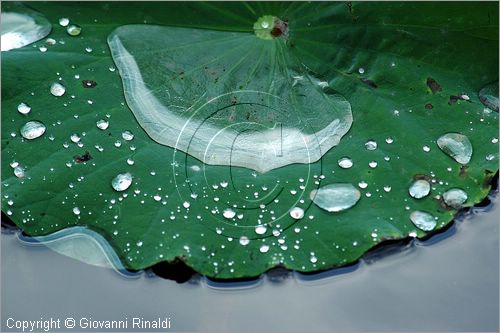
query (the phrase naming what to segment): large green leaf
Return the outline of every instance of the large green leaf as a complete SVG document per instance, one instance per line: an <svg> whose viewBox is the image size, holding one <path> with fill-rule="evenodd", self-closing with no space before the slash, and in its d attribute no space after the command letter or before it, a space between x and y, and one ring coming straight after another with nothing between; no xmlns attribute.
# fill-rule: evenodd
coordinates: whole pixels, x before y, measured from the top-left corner
<svg viewBox="0 0 500 333"><path fill-rule="evenodd" d="M479 97L480 89L498 81L498 3L441 2L287 3L121 3L111 2L77 3L26 3L46 16L54 27L49 37L57 42L42 53L39 48L44 41L2 54L2 210L30 236L44 235L73 226L85 226L104 235L128 269L140 269L179 257L197 271L212 277L227 278L255 276L276 265L307 272L343 265L357 260L364 252L385 240L427 236L448 226L458 210L443 203L442 194L454 187L467 192L466 208L482 200L489 191L491 177L498 169L498 113L485 108ZM182 106L189 108L204 94L219 95L238 89L269 92L285 101L282 105L268 100L260 101L264 108L272 105L280 120L263 125L272 129L275 123L296 128L306 119L317 119L303 133L313 133L333 119L327 108L333 97L332 110L341 101L349 102L353 120L348 133L316 162L270 167L208 165L172 146L162 135L155 137L154 124L141 121L141 115L158 112L134 103L134 91L127 91L127 64L114 63L107 41L117 35L137 63L142 80L162 105L173 105L165 93L174 91ZM338 212L326 212L311 201L310 192L334 183L353 184L362 194L354 207ZM436 140L448 132L466 134L473 147L472 159L464 166L439 149ZM267 14L288 22L288 35L264 40L254 34L254 23ZM438 218L436 228L424 232L409 220L413 211L424 211ZM33 119L46 124L46 134L34 140L23 139L19 133L22 126ZM432 185L430 196L415 200L407 191L415 179L427 179ZM190 71L217 56L211 84ZM134 183L124 192L115 192L111 184L117 174L131 173ZM82 27L82 34L73 38L57 22L64 16ZM67 92L58 98L49 93L53 82L63 83ZM25 177L16 178L10 165L15 160L24 168ZM293 207L301 207L306 215L298 221L289 215ZM239 84L248 68L256 68L259 75ZM342 157L350 157L354 166L343 170L337 163ZM21 102L31 105L31 112L25 116L16 111ZM306 77L305 90L294 85L294 75ZM183 75L169 78L161 65L171 63L170 72ZM109 121L109 128L102 130L95 125L101 119ZM237 213L231 220L222 216L228 207ZM135 134L131 142L121 138L124 130ZM228 127L227 117L215 120L217 126ZM369 151L364 144L371 139L378 147ZM79 144L71 142L72 133L82 138ZM243 235L251 241L243 246L239 240ZM234 37L233 44L220 41L226 37ZM305 95L302 105L294 96ZM171 52L184 45L186 52ZM264 121L260 112L254 124ZM2 10L9 10L9 3L2 3ZM199 44L206 38L206 47Z"/></svg>

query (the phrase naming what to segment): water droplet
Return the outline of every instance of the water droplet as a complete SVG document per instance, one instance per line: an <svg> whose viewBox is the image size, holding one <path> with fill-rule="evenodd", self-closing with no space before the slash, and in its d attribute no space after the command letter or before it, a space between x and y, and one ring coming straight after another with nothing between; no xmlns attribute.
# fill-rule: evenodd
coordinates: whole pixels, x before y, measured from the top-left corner
<svg viewBox="0 0 500 333"><path fill-rule="evenodd" d="M426 197L430 192L431 187L429 182L425 180L421 179L413 182L409 189L409 193L413 198L420 199Z"/></svg>
<svg viewBox="0 0 500 333"><path fill-rule="evenodd" d="M378 145L377 146L377 142L373 140L370 140L365 143L365 148L368 150L373 151L371 150L376 150Z"/></svg>
<svg viewBox="0 0 500 333"><path fill-rule="evenodd" d="M491 161L495 159L495 155L491 154L489 154L484 158L488 161Z"/></svg>
<svg viewBox="0 0 500 333"><path fill-rule="evenodd" d="M295 219L302 219L304 215L304 210L302 208L298 207L295 207L290 210L290 216Z"/></svg>
<svg viewBox="0 0 500 333"><path fill-rule="evenodd" d="M467 136L457 133L447 133L439 138L437 141L438 146L442 151L454 159L459 163L464 165L469 163L472 155L472 146Z"/></svg>
<svg viewBox="0 0 500 333"><path fill-rule="evenodd" d="M261 21L261 26L263 29L267 29L270 25L268 21L263 21L262 23Z"/></svg>
<svg viewBox="0 0 500 333"><path fill-rule="evenodd" d="M372 168L376 168L378 164L376 161L371 161L370 163L369 161L369 166Z"/></svg>
<svg viewBox="0 0 500 333"><path fill-rule="evenodd" d="M267 230L266 226L262 225L259 225L255 227L255 233L260 234L258 235L262 235L265 234Z"/></svg>
<svg viewBox="0 0 500 333"><path fill-rule="evenodd" d="M75 143L78 143L81 139L79 135L75 133L70 136L70 140Z"/></svg>
<svg viewBox="0 0 500 333"><path fill-rule="evenodd" d="M67 26L67 30L66 28L67 33L71 36L76 36L80 35L82 29L81 28L81 27L75 24L74 24Z"/></svg>
<svg viewBox="0 0 500 333"><path fill-rule="evenodd" d="M362 181L358 183L358 186L363 189L367 188L368 184L364 181Z"/></svg>
<svg viewBox="0 0 500 333"><path fill-rule="evenodd" d="M223 211L223 216L228 219L231 219L235 217L236 213L235 211L229 208L228 208Z"/></svg>
<svg viewBox="0 0 500 333"><path fill-rule="evenodd" d="M364 74L365 73L365 69L361 67L361 68L358 69L358 71L360 74Z"/></svg>
<svg viewBox="0 0 500 333"><path fill-rule="evenodd" d="M12 161L10 164L11 167L14 168L18 166L19 166L19 162L15 161Z"/></svg>
<svg viewBox="0 0 500 333"><path fill-rule="evenodd" d="M54 82L51 86L50 91L53 96L59 97L64 95L65 93L65 87L61 84L57 82Z"/></svg>
<svg viewBox="0 0 500 333"><path fill-rule="evenodd" d="M317 206L329 212L337 212L345 210L355 205L361 197L360 191L351 184L347 183L337 183L324 186L318 189L312 190L310 194L310 197Z"/></svg>
<svg viewBox="0 0 500 333"><path fill-rule="evenodd" d="M183 207L187 209L188 208L190 207L190 203L186 201L184 202L183 203Z"/></svg>
<svg viewBox="0 0 500 333"><path fill-rule="evenodd" d="M119 174L112 180L111 184L114 190L119 191L124 191L129 188L132 183L132 176L131 174L127 172L128 173Z"/></svg>
<svg viewBox="0 0 500 333"><path fill-rule="evenodd" d="M310 262L314 264L315 263L317 262L317 259L313 254L310 258Z"/></svg>
<svg viewBox="0 0 500 333"><path fill-rule="evenodd" d="M498 138L495 138L495 137L491 139L491 143L494 144L498 143L499 142Z"/></svg>
<svg viewBox="0 0 500 333"><path fill-rule="evenodd" d="M90 47L86 47L85 50L86 52L90 53L94 50ZM91 104L93 103L88 103Z"/></svg>
<svg viewBox="0 0 500 333"><path fill-rule="evenodd" d="M431 150L429 146L425 145L424 145L422 149L423 149L424 152L429 152Z"/></svg>
<svg viewBox="0 0 500 333"><path fill-rule="evenodd" d="M443 193L443 199L445 203L449 206L457 209L461 208L463 204L467 201L468 197L467 193L461 189L455 188L453 188Z"/></svg>
<svg viewBox="0 0 500 333"><path fill-rule="evenodd" d="M78 207L74 207L73 210L72 210L75 215L80 215L80 209Z"/></svg>
<svg viewBox="0 0 500 333"><path fill-rule="evenodd" d="M40 122L36 121L30 121L23 125L23 126L20 131L21 135L26 139L30 140L35 139L41 136L45 133L46 128L44 124Z"/></svg>
<svg viewBox="0 0 500 333"><path fill-rule="evenodd" d="M498 112L499 110L499 106L498 85L498 81L491 83L482 88L479 92L479 98L482 103L487 107Z"/></svg>
<svg viewBox="0 0 500 333"><path fill-rule="evenodd" d="M420 229L424 231L429 231L433 230L436 226L436 222L434 216L426 212L420 211L415 211L410 214L410 218L413 224Z"/></svg>
<svg viewBox="0 0 500 333"><path fill-rule="evenodd" d="M24 103L20 103L17 108L18 112L22 114L27 114L31 111L31 107L28 104Z"/></svg>
<svg viewBox="0 0 500 333"><path fill-rule="evenodd" d="M390 192L392 188L390 187L392 186L385 185L387 186L383 186L385 187L383 188L385 192Z"/></svg>
<svg viewBox="0 0 500 333"><path fill-rule="evenodd" d="M134 165L135 161L131 158L128 158L127 160L127 164L130 165Z"/></svg>
<svg viewBox="0 0 500 333"><path fill-rule="evenodd" d="M23 168L24 167L22 167L18 165L19 166L14 167L14 170L13 171L15 176L19 178L23 178L25 176L25 172Z"/></svg>
<svg viewBox="0 0 500 333"><path fill-rule="evenodd" d="M351 159L347 157L344 157L339 160L338 159L338 164L341 168L346 169L351 168L353 165L353 163Z"/></svg>
<svg viewBox="0 0 500 333"><path fill-rule="evenodd" d="M1 17L1 51L8 51L14 49L20 48L37 41L43 38L49 34L51 30L51 24L40 14L31 10L23 5L19 5L18 8L22 13L11 11L6 11L2 10Z"/></svg>
<svg viewBox="0 0 500 333"><path fill-rule="evenodd" d="M127 130L127 131L122 132L122 138L126 141L131 141L134 137L134 136L131 132Z"/></svg>
<svg viewBox="0 0 500 333"><path fill-rule="evenodd" d="M98 128L102 130L106 130L109 126L109 122L106 120L102 119L98 121L97 122L96 124Z"/></svg>
<svg viewBox="0 0 500 333"><path fill-rule="evenodd" d="M49 49L45 46L40 46L39 49L41 52L45 52Z"/></svg>
<svg viewBox="0 0 500 333"><path fill-rule="evenodd" d="M246 236L241 236L239 240L239 243L244 246L248 245L250 241Z"/></svg>
<svg viewBox="0 0 500 333"><path fill-rule="evenodd" d="M269 248L269 246L267 245L262 245L259 250L261 253L265 253L268 252Z"/></svg>
<svg viewBox="0 0 500 333"><path fill-rule="evenodd" d="M389 137L385 139L386 143L388 144L392 144L394 141L392 137Z"/></svg>
<svg viewBox="0 0 500 333"><path fill-rule="evenodd" d="M59 20L59 24L64 27L68 26L68 25L70 21L68 18L60 18Z"/></svg>

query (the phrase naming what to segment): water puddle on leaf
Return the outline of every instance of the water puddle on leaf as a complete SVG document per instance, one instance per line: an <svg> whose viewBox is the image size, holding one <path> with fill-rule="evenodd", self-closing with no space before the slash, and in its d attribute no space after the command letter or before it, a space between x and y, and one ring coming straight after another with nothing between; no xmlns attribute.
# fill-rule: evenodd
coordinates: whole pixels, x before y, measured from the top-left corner
<svg viewBox="0 0 500 333"><path fill-rule="evenodd" d="M261 39L251 33L239 33L143 25L129 25L118 28L107 38L113 57L121 76L127 102L141 126L152 139L159 143L187 153L207 164L245 167L262 173L294 163L311 163L319 160L328 150L337 145L351 127L352 117L350 103L328 87L328 83L311 76L296 59L282 39L270 40Z"/></svg>
<svg viewBox="0 0 500 333"><path fill-rule="evenodd" d="M1 29L1 51L7 51L23 47L27 45L35 42L47 36L50 32L52 28L48 20L42 15L20 4L14 3L7 6L2 6L0 31Z"/></svg>

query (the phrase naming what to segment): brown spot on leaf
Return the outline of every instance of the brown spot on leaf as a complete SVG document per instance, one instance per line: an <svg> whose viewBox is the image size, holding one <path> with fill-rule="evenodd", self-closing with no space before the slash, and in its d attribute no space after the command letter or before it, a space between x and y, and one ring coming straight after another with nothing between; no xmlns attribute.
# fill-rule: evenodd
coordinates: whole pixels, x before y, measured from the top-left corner
<svg viewBox="0 0 500 333"><path fill-rule="evenodd" d="M467 169L468 167L464 165L462 165L459 172L459 176L462 177L466 177L467 175Z"/></svg>
<svg viewBox="0 0 500 333"><path fill-rule="evenodd" d="M429 103L425 104L425 109L429 109L427 110L433 109L433 104Z"/></svg>
<svg viewBox="0 0 500 333"><path fill-rule="evenodd" d="M427 85L433 94L434 94L437 92L442 90L441 86L437 83L437 81L432 78L428 77L430 78L427 78Z"/></svg>
<svg viewBox="0 0 500 333"><path fill-rule="evenodd" d="M76 163L80 163L88 161L92 159L92 157L88 151L86 151L85 154L81 155L75 155L73 158Z"/></svg>
<svg viewBox="0 0 500 333"><path fill-rule="evenodd" d="M372 80L363 78L359 79L365 84L373 88L378 88L377 84Z"/></svg>
<svg viewBox="0 0 500 333"><path fill-rule="evenodd" d="M82 80L82 86L85 88L95 88L93 87L97 86L97 82L92 80Z"/></svg>

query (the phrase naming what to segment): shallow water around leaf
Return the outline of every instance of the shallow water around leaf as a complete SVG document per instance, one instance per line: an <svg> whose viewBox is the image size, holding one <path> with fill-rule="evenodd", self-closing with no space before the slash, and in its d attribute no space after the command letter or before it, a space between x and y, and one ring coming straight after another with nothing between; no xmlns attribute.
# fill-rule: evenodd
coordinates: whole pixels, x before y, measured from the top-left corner
<svg viewBox="0 0 500 333"><path fill-rule="evenodd" d="M58 254L46 248L21 246L12 234L2 234L2 318L38 319L42 315L80 318L84 317L99 320L122 320L125 314L152 320L158 317L170 317L174 331L242 331L247 329L272 331L307 331L313 328L317 331L348 330L443 331L475 330L486 331L498 329L498 281L499 277L498 232L499 200L498 195L487 208L473 208L474 213L464 216L449 230L423 243L399 248L391 254L373 255L356 266L309 276L294 273L266 275L256 282L248 283L217 284L198 277L185 284L143 275L138 279L125 278L108 269L88 265Z"/></svg>

